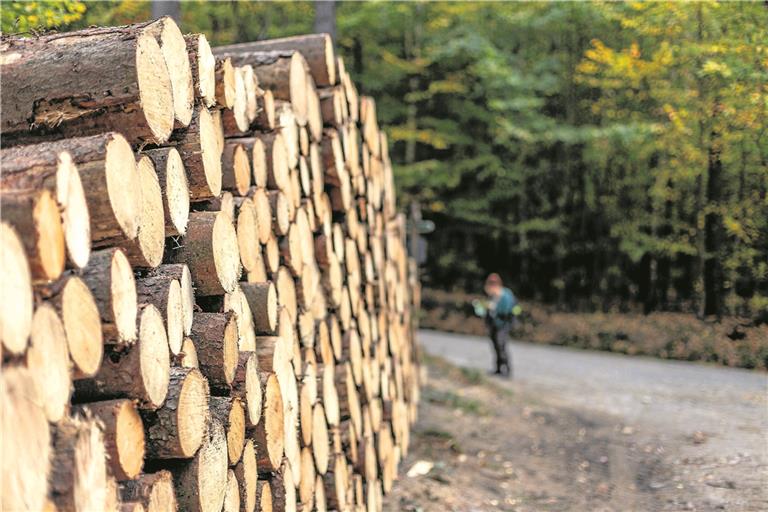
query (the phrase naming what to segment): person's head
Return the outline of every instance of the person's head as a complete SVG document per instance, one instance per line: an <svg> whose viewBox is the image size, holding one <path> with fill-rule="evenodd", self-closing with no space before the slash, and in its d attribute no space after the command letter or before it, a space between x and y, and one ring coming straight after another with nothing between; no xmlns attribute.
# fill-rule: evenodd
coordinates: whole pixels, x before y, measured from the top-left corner
<svg viewBox="0 0 768 512"><path fill-rule="evenodd" d="M503 283L501 277L496 273L491 273L486 279L484 289L487 295L494 297L498 296L501 292L503 287Z"/></svg>

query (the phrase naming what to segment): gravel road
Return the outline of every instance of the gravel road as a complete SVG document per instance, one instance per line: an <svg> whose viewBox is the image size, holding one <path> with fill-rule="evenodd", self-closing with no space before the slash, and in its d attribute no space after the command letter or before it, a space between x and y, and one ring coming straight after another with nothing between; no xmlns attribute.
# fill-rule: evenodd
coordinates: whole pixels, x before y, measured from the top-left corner
<svg viewBox="0 0 768 512"><path fill-rule="evenodd" d="M509 345L513 357L514 377L512 381L493 377L492 382L507 389L523 403L545 406L558 425L557 414L575 417L598 430L607 455L599 458L610 459L609 482L614 491L604 510L768 510L768 376L764 373L706 365L513 342ZM421 330L419 340L423 349L458 366L482 369L491 368L492 353L489 342L483 338ZM563 431L561 453L572 453L568 433ZM570 423L563 421L558 428L567 430Z"/></svg>

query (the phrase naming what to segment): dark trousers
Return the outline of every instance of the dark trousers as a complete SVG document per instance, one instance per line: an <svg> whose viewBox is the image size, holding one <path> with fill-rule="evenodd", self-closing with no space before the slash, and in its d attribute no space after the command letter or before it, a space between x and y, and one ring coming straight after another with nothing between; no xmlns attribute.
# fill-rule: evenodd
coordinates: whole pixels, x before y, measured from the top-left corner
<svg viewBox="0 0 768 512"><path fill-rule="evenodd" d="M490 335L495 353L496 368L496 372L510 375L512 370L510 357L508 353L507 344L511 327L510 323L500 327L492 324L490 327Z"/></svg>

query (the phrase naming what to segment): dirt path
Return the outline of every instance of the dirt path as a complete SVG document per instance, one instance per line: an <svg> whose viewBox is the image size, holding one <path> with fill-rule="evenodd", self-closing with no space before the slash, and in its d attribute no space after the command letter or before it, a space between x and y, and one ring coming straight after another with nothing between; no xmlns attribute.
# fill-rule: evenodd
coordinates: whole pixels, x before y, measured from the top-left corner
<svg viewBox="0 0 768 512"><path fill-rule="evenodd" d="M403 477L387 503L387 510L435 511L546 510L593 511L728 510L749 511L768 510L768 399L766 393L768 378L765 374L722 368L516 343L511 345L515 369L515 381L485 377L484 369L490 366L491 351L484 339L423 331L419 337L424 350L441 358L429 357L430 381L404 468L405 472L421 460L435 465L425 476Z"/></svg>

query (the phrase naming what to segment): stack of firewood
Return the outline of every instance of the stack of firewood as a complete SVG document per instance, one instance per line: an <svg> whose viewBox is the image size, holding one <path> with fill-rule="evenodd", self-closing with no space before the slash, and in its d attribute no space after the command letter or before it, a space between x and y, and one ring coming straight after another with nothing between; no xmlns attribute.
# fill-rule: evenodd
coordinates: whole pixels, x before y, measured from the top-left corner
<svg viewBox="0 0 768 512"><path fill-rule="evenodd" d="M2 162L0 244L2 368L2 510L159 511L382 510L382 495L392 487L399 461L406 452L419 398L419 366L413 335L419 284L405 248L405 218L397 213L386 136L378 129L374 99L359 96L327 34L309 35L211 49L204 34L184 35L169 17L148 23L0 41Z"/></svg>

